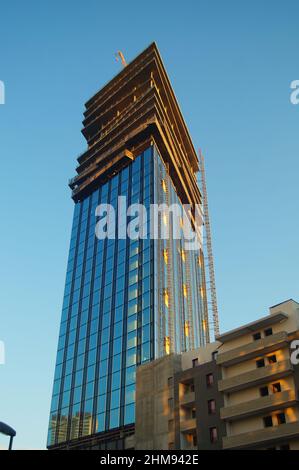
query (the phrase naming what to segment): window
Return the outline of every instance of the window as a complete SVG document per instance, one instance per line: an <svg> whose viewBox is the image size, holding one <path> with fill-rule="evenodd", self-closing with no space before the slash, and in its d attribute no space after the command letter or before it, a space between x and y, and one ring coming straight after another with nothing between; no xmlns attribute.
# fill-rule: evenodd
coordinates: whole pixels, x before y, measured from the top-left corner
<svg viewBox="0 0 299 470"><path fill-rule="evenodd" d="M127 367L132 366L136 364L137 355L136 352L136 348L133 348L127 351L126 360L126 365L129 366Z"/></svg>
<svg viewBox="0 0 299 470"><path fill-rule="evenodd" d="M261 397L268 396L269 394L268 386L263 386L265 387L261 387L260 390L260 395Z"/></svg>
<svg viewBox="0 0 299 470"><path fill-rule="evenodd" d="M212 399L208 401L208 413L211 414L215 414L216 412L216 403L214 399Z"/></svg>
<svg viewBox="0 0 299 470"><path fill-rule="evenodd" d="M258 360L257 359L256 364L257 368L260 368L265 366L265 360L263 358Z"/></svg>
<svg viewBox="0 0 299 470"><path fill-rule="evenodd" d="M131 384L131 385L126 386L125 391L125 403L127 404L134 403L135 401L135 384Z"/></svg>
<svg viewBox="0 0 299 470"><path fill-rule="evenodd" d="M272 328L266 328L268 329L264 330L264 334L267 338L267 336L271 336L273 333Z"/></svg>
<svg viewBox="0 0 299 470"><path fill-rule="evenodd" d="M264 427L266 428L268 427L272 427L273 425L273 423L272 416L267 416L263 418L264 423Z"/></svg>
<svg viewBox="0 0 299 470"><path fill-rule="evenodd" d="M206 381L207 387L211 387L213 385L214 381L214 377L212 373L210 373L206 375Z"/></svg>
<svg viewBox="0 0 299 470"><path fill-rule="evenodd" d="M110 428L115 428L119 426L119 408L110 410Z"/></svg>
<svg viewBox="0 0 299 470"><path fill-rule="evenodd" d="M173 387L173 377L169 377L168 380L168 386L169 388Z"/></svg>
<svg viewBox="0 0 299 470"><path fill-rule="evenodd" d="M285 413L281 412L283 413L280 413L276 415L277 417L277 421L279 425L287 423L286 422L286 420Z"/></svg>
<svg viewBox="0 0 299 470"><path fill-rule="evenodd" d="M194 359L192 361L192 366L193 368L198 366L198 358Z"/></svg>
<svg viewBox="0 0 299 470"><path fill-rule="evenodd" d="M183 294L186 299L188 296L188 292L187 285L185 284L183 284Z"/></svg>
<svg viewBox="0 0 299 470"><path fill-rule="evenodd" d="M196 418L196 410L194 407L191 411L191 418L194 419Z"/></svg>
<svg viewBox="0 0 299 470"><path fill-rule="evenodd" d="M134 383L135 383L136 379L136 368L137 367L133 366L126 369L126 385L130 385Z"/></svg>
<svg viewBox="0 0 299 470"><path fill-rule="evenodd" d="M125 425L128 424L134 423L135 419L135 402L134 404L130 404L125 406L125 410L124 423Z"/></svg>
<svg viewBox="0 0 299 470"><path fill-rule="evenodd" d="M272 384L272 389L273 393L276 393L281 392L281 385L279 381L278 383L276 383Z"/></svg>
<svg viewBox="0 0 299 470"><path fill-rule="evenodd" d="M150 360L150 355L151 357L150 350L150 342L145 342L147 343L142 344L142 350L141 361L142 363L147 362Z"/></svg>
<svg viewBox="0 0 299 470"><path fill-rule="evenodd" d="M137 331L135 330L127 334L127 348L130 349L135 347L136 345L137 347Z"/></svg>
<svg viewBox="0 0 299 470"><path fill-rule="evenodd" d="M254 334L253 335L253 340L256 341L261 339L261 334L262 333L258 332Z"/></svg>
<svg viewBox="0 0 299 470"><path fill-rule="evenodd" d="M210 442L213 443L217 442L218 438L218 434L217 429L216 427L211 427L209 431L210 431Z"/></svg>
<svg viewBox="0 0 299 470"><path fill-rule="evenodd" d="M268 363L271 364L276 363L277 361L276 355L274 354L275 355L268 356Z"/></svg>

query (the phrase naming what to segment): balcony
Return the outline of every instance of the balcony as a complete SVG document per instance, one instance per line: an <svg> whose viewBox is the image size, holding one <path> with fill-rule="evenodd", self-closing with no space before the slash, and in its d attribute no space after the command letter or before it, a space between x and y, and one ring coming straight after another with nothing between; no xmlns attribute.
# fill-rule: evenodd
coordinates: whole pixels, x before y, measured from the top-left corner
<svg viewBox="0 0 299 470"><path fill-rule="evenodd" d="M288 423L273 427L260 429L246 433L235 435L223 437L223 449L232 449L253 447L261 445L265 447L277 441L286 440L296 437L299 437L299 423L297 420L296 422Z"/></svg>
<svg viewBox="0 0 299 470"><path fill-rule="evenodd" d="M296 402L296 398L294 390L288 390L280 392L271 395L252 400L242 403L234 405L221 408L220 413L220 417L224 420L231 421L262 413L270 412L277 409L281 409L290 406L294 405Z"/></svg>
<svg viewBox="0 0 299 470"><path fill-rule="evenodd" d="M194 418L190 418L192 419L188 419L182 420L180 422L180 430L183 434L184 433L192 434L196 432L196 419Z"/></svg>
<svg viewBox="0 0 299 470"><path fill-rule="evenodd" d="M188 392L180 397L180 404L181 406L190 407L194 406L195 402L195 392Z"/></svg>
<svg viewBox="0 0 299 470"><path fill-rule="evenodd" d="M261 354L265 354L271 352L288 344L288 340L287 333L283 331L275 334L247 344L231 350L218 354L217 359L217 364L223 366L229 366L258 356Z"/></svg>
<svg viewBox="0 0 299 470"><path fill-rule="evenodd" d="M285 360L271 365L259 368L254 369L245 373L224 379L219 381L218 386L219 391L228 393L255 386L274 380L284 377L290 374L293 368L289 360Z"/></svg>

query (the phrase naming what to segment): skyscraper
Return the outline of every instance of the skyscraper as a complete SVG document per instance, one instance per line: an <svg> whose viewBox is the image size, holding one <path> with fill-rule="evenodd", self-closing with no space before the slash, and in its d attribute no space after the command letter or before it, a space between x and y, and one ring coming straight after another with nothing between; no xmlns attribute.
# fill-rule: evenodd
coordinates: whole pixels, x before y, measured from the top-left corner
<svg viewBox="0 0 299 470"><path fill-rule="evenodd" d="M126 436L134 432L135 410L135 375L137 366L172 352L178 353L202 346L209 342L209 331L204 266L200 228L194 223L201 206L201 196L197 183L198 159L156 45L152 44L86 103L83 132L89 148L78 158L77 175L69 182L75 203L59 338L49 427L48 448L123 448ZM142 204L149 216L139 218L139 236L129 236L127 230L138 208ZM184 219L186 214L191 223L193 237L198 242L193 249L187 249ZM152 208L156 203L160 208L156 222L158 237L152 234ZM183 208L178 217L166 208L173 205ZM106 225L107 237L99 236L100 226ZM163 227L168 236L160 237Z"/></svg>

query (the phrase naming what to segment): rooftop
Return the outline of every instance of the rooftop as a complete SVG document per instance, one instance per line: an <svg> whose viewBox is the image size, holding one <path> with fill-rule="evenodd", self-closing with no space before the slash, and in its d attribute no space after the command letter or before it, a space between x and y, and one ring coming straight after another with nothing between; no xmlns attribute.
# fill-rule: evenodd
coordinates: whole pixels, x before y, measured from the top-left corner
<svg viewBox="0 0 299 470"><path fill-rule="evenodd" d="M196 178L196 173L199 168L198 158L169 79L156 44L153 43L127 65L86 103L82 132L87 141L88 147L86 151L78 157L79 165L76 170L78 174L70 181L74 200L80 200L96 185L108 179L120 169L141 153L144 148L154 143L157 146L182 203L193 205L202 201Z"/></svg>
<svg viewBox="0 0 299 470"><path fill-rule="evenodd" d="M295 301L293 299L289 299L278 304L274 306L270 307L270 314L255 321L249 323L242 326L219 335L215 338L220 342L224 343L242 336L256 331L260 329L265 328L276 323L282 322L288 318L288 314L284 312L283 306L287 306L291 303L294 303L297 308L299 308L299 304ZM277 307L281 308L277 311ZM275 312L271 311L275 308Z"/></svg>

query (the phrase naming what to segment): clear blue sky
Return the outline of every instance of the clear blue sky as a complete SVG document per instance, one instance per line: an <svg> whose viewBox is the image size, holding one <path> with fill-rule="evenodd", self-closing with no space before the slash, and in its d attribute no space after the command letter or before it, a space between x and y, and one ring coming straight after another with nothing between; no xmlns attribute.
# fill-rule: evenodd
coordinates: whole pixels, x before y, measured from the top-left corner
<svg viewBox="0 0 299 470"><path fill-rule="evenodd" d="M1 3L0 53L0 79L6 84L6 104L0 107L1 202L0 337L6 344L7 364L0 367L0 418L17 428L16 448L45 448L45 443L72 214L72 203L67 182L74 174L75 158L86 146L80 132L84 102L121 69L113 53L120 48L129 62L154 39L158 45L195 144L202 147L205 157L214 245L217 287L222 331L266 314L269 306L291 297L298 299L299 256L298 242L299 107L290 104L290 81L299 79L298 54L299 32L299 2L241 1L131 1L26 1L6 0ZM0 445L7 442L1 437Z"/></svg>

